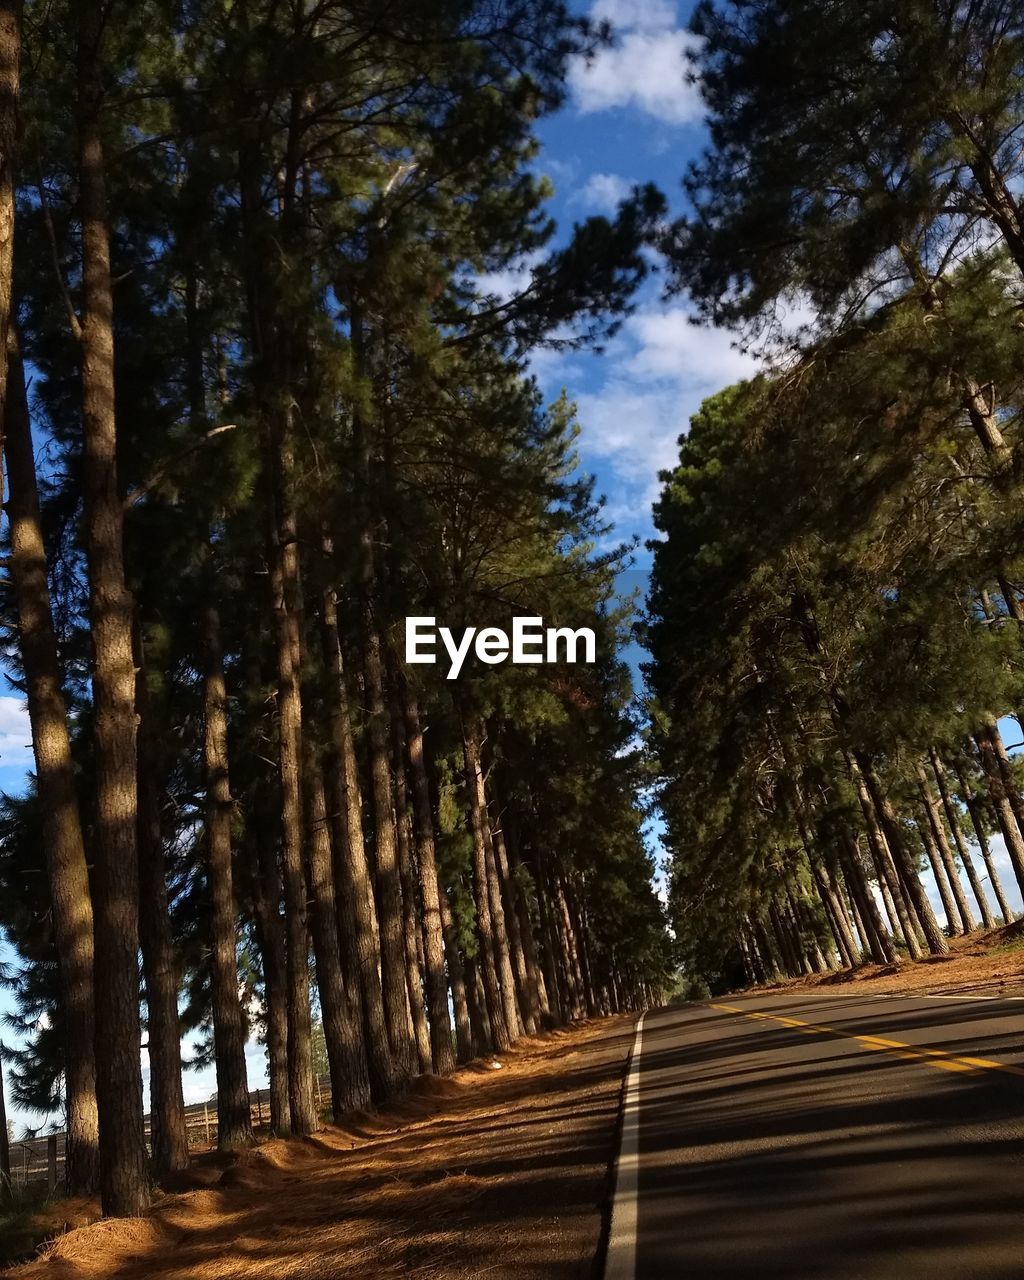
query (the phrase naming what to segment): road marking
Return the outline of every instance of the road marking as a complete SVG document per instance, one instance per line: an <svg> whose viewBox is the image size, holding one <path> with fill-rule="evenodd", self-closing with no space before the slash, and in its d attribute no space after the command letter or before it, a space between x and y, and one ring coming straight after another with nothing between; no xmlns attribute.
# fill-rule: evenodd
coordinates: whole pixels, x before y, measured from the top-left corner
<svg viewBox="0 0 1024 1280"><path fill-rule="evenodd" d="M635 1280L636 1266L639 1151L640 1057L645 1014L641 1014L637 1023L624 1102L622 1131L617 1164L604 1276L606 1280Z"/></svg>
<svg viewBox="0 0 1024 1280"><path fill-rule="evenodd" d="M1024 1068L984 1058L955 1054L945 1050L912 1045L896 1040L877 1036L857 1034L832 1027L812 1024L791 1017L755 1011L748 1011L736 1006L715 1003L709 1006L715 1010L736 1014L751 1019L769 1021L810 1034L826 1034L845 1039L853 1039L868 1049L883 1052L904 1059L917 1061L923 1065L944 1071L975 1073L992 1070L1024 1077Z"/></svg>

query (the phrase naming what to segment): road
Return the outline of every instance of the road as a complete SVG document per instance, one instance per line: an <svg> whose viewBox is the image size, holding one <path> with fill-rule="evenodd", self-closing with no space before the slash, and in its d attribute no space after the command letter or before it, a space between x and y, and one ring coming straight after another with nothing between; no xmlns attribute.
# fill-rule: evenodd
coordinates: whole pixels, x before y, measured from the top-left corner
<svg viewBox="0 0 1024 1280"><path fill-rule="evenodd" d="M647 1013L629 1082L606 1273L607 1280L817 1280L1020 1280L1024 1275L1024 1002L944 997L885 997L802 993L722 999Z"/></svg>

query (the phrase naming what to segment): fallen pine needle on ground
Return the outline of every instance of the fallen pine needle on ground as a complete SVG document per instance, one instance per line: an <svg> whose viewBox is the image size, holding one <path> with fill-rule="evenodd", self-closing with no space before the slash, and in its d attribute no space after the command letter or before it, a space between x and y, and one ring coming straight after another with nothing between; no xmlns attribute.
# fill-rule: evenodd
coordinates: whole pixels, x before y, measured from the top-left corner
<svg viewBox="0 0 1024 1280"><path fill-rule="evenodd" d="M44 1247L36 1260L8 1271L13 1280L88 1280L225 1280L357 1277L418 1277L433 1280L480 1276L514 1279L594 1276L608 1194L624 1067L633 1038L633 1018L622 1014L524 1040L501 1059L501 1072L481 1060L448 1079L421 1077L405 1099L381 1114L357 1114L306 1139L272 1139L237 1157L199 1159L190 1172L191 1189L159 1196L143 1219L98 1221L66 1231ZM47 1207L58 1225L63 1201Z"/></svg>
<svg viewBox="0 0 1024 1280"><path fill-rule="evenodd" d="M906 959L897 965L864 964L855 969L786 980L748 989L752 991L796 991L820 988L856 990L864 987L865 993L1013 996L1024 995L1024 920L992 930L979 930L969 935L950 939L950 953L943 956L926 956L915 964Z"/></svg>

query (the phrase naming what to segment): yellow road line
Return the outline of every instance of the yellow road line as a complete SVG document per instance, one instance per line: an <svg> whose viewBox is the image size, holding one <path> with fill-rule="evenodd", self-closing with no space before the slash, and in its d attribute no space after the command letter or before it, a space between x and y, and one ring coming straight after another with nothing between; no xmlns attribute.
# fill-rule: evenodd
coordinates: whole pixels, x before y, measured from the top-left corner
<svg viewBox="0 0 1024 1280"><path fill-rule="evenodd" d="M809 1023L792 1017L747 1010L737 1006L715 1003L709 1006L715 1010L739 1015L750 1019L773 1022L806 1034L825 1034L854 1040L868 1049L879 1051L907 1060L915 1060L924 1065L945 1071L975 1073L989 1069L1024 1077L1024 1068L979 1057L953 1054L945 1050L911 1045L889 1038L851 1033L837 1028Z"/></svg>

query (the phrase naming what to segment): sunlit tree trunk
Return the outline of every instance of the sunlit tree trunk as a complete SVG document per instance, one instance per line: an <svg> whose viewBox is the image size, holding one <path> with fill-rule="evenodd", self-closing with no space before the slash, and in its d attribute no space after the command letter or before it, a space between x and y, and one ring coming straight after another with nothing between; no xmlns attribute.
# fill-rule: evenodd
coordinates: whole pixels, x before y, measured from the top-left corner
<svg viewBox="0 0 1024 1280"><path fill-rule="evenodd" d="M135 677L132 643L133 603L124 579L123 510L117 479L113 307L105 165L101 123L104 95L101 43L107 19L103 0L81 0L78 9L78 163L82 256L82 308L80 335L83 429L83 491L92 642L95 782L94 890L97 1094L100 1129L101 1200L105 1214L127 1216L141 1213L148 1200L140 1050L137 811Z"/></svg>

